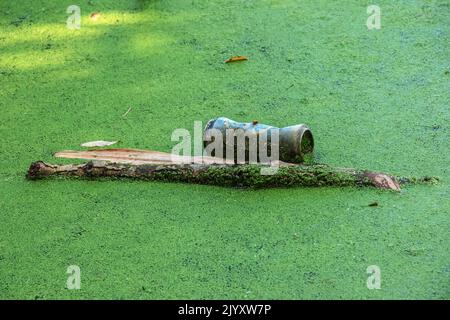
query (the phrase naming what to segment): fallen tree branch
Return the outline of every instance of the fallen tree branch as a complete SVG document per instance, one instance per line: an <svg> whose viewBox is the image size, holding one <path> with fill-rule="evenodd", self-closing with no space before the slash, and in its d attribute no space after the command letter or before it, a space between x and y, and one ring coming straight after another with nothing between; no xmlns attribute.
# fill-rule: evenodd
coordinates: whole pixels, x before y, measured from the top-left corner
<svg viewBox="0 0 450 320"><path fill-rule="evenodd" d="M32 180L55 176L71 177L98 178L104 177L141 179L157 181L180 182L226 186L260 188L302 186L312 187L327 186L371 186L384 189L400 190L400 183L417 182L435 182L437 178L408 179L375 172L346 168L335 168L325 165L300 165L278 161L272 163L272 167L267 164L236 164L231 160L204 156L200 157L180 156L167 153L149 150L127 149L99 149L77 151L69 150L57 152L54 157L93 160L84 164L58 165L48 164L41 161L32 163L28 171L27 177ZM275 174L267 175L262 174L262 168L267 174L267 168L276 169Z"/></svg>
<svg viewBox="0 0 450 320"><path fill-rule="evenodd" d="M304 186L308 187L331 186L370 186L383 189L400 190L400 183L417 182L434 182L436 178L409 179L396 177L381 173L345 168L335 168L325 165L298 165L284 164L272 175L261 175L261 169L264 165L246 164L143 164L115 163L103 161L91 161L87 163L78 165L54 165L39 161L31 164L26 177L32 180L55 176L96 178L105 177L142 179L156 181L179 182L225 186L262 188L271 187L281 187Z"/></svg>

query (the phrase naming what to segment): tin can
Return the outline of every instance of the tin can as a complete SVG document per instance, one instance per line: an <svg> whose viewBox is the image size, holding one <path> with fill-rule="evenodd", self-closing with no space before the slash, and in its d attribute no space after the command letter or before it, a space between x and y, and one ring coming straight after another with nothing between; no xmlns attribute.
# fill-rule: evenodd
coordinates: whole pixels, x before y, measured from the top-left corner
<svg viewBox="0 0 450 320"><path fill-rule="evenodd" d="M253 157L258 163L260 160L260 147L265 146L268 153L273 154L273 149L278 147L278 152L279 160L292 163L303 163L307 159L312 157L314 146L314 141L312 133L309 127L305 124L301 124L280 128L264 124L260 124L256 121L245 123L238 122L224 117L209 120L204 129L203 135L204 145L205 149L212 142L211 137L211 128L221 132L223 141L223 149L222 156L229 158L227 154L227 145L229 150L234 149L233 157L236 163L237 159L237 138L238 134L244 134L247 138L244 146L246 163L252 158L249 141L252 136L256 138L258 147L257 158ZM278 139L274 139L274 134L278 134ZM217 156L215 153L210 155Z"/></svg>

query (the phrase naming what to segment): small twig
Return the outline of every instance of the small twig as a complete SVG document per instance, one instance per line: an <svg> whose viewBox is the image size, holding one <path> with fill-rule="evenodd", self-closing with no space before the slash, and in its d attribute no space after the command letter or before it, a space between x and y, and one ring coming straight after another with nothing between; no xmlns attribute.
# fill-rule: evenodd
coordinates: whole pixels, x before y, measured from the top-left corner
<svg viewBox="0 0 450 320"><path fill-rule="evenodd" d="M128 115L128 113L132 111L132 107L127 108L129 109L121 116L124 118Z"/></svg>

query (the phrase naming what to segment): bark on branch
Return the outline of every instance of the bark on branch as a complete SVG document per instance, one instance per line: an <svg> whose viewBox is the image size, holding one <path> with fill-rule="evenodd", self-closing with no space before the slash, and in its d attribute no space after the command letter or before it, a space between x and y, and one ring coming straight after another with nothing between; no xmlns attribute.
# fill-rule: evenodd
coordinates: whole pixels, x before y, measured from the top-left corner
<svg viewBox="0 0 450 320"><path fill-rule="evenodd" d="M96 178L108 177L113 178L126 178L173 182L180 182L226 186L260 188L302 186L312 187L327 186L371 186L385 189L400 190L400 184L410 182L435 182L437 178L428 178L416 179L400 178L381 173L347 168L335 168L325 165L300 165L278 161L276 168L272 162L272 167L267 164L234 164L235 161L205 156L201 157L179 156L167 153L150 150L126 149L98 149L78 151L70 150L57 152L54 157L93 160L87 163L79 165L58 165L48 164L41 161L32 163L28 171L27 177L31 180L54 176Z"/></svg>
<svg viewBox="0 0 450 320"><path fill-rule="evenodd" d="M261 168L268 167L263 165L245 164L142 164L114 163L103 161L91 161L87 163L78 165L54 165L39 161L31 164L26 177L31 180L55 176L96 178L105 177L142 179L156 181L179 182L225 186L262 188L271 187L285 187L304 186L308 187L331 186L370 186L383 189L400 190L400 184L411 182L433 182L436 178L409 179L396 177L381 173L345 168L335 168L325 165L282 165L273 175L261 175Z"/></svg>

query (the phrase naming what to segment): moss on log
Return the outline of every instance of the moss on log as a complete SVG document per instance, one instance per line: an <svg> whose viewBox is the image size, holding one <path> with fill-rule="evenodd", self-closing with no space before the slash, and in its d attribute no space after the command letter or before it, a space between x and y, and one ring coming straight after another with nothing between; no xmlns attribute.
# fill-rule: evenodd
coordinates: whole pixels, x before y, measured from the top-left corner
<svg viewBox="0 0 450 320"><path fill-rule="evenodd" d="M227 164L143 164L137 165L133 164L113 163L101 161L93 161L78 165L54 165L39 161L31 164L26 177L32 180L55 176L95 178L109 177L116 178L129 178L155 181L180 182L235 187L250 187L254 188L285 187L355 186L369 186L386 189L400 190L400 183L415 182L433 182L435 178L411 179L399 178L386 174L347 168L335 168L325 165L291 165L281 166L273 175L261 175L261 169L265 166L252 164L231 165Z"/></svg>

